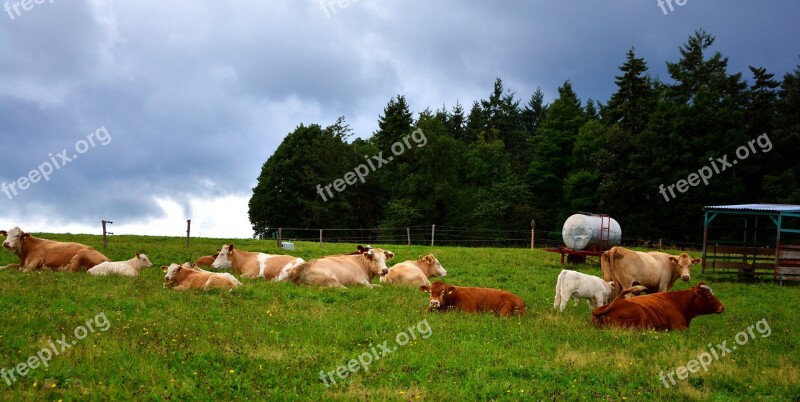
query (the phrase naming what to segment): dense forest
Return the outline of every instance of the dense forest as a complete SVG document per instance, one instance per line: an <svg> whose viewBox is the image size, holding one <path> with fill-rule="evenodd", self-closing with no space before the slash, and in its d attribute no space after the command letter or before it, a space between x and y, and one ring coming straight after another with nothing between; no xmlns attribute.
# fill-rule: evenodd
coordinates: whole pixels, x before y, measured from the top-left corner
<svg viewBox="0 0 800 402"><path fill-rule="evenodd" d="M497 79L487 99L436 110L426 109L415 115L402 94L389 101L378 121L379 128L370 138L349 140L353 134L343 118L329 126L299 125L264 164L249 204L249 217L256 235L264 235L271 227L340 228L400 227L433 224L476 229L529 229L533 217L538 229L560 231L563 220L577 211L607 213L619 221L626 237L696 241L702 238L702 212L705 205L748 203L800 203L800 66L779 81L764 68L751 66L749 82L741 73L729 74L727 57L710 50L715 38L702 30L695 32L680 49L681 59L666 63L670 80L666 83L650 75L646 61L629 50L615 80L617 90L605 104L591 100L582 101L568 80L558 88L558 96L547 105L539 88L527 100L520 99Z"/></svg>

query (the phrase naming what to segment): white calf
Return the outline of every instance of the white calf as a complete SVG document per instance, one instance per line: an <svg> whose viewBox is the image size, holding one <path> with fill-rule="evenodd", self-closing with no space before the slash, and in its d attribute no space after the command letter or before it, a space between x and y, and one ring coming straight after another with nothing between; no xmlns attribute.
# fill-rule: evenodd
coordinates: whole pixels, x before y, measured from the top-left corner
<svg viewBox="0 0 800 402"><path fill-rule="evenodd" d="M614 294L614 283L604 281L598 277L568 270L562 270L559 275L556 286L556 291L553 305L554 309L558 309L562 312L568 303L570 298L574 298L576 307L581 299L586 299L588 304L592 308L600 307L610 301Z"/></svg>
<svg viewBox="0 0 800 402"><path fill-rule="evenodd" d="M132 277L138 276L142 268L152 266L152 264L145 254L136 253L136 255L132 260L117 262L103 262L89 269L88 272L93 275L113 275L113 274Z"/></svg>

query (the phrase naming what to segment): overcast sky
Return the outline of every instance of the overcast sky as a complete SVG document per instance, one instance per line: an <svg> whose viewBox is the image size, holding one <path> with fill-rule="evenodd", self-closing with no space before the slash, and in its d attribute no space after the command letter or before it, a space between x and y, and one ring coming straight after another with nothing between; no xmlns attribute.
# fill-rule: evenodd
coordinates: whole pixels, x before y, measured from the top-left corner
<svg viewBox="0 0 800 402"><path fill-rule="evenodd" d="M328 125L344 115L358 137L369 137L377 128L377 120L388 100L399 93L406 96L414 112L487 98L497 76L524 101L540 86L550 102L558 87L568 78L583 101L591 98L605 102L614 90L614 78L630 47L647 60L652 74L669 82L664 62L678 60L679 48L696 29L704 29L718 38L713 48L730 58L729 72L743 72L749 80L748 65L763 66L780 77L800 64L800 1L687 0L683 6L658 5L657 0L487 1L382 1L372 0L198 1L38 0L27 10L16 0L7 2L0 18L0 185L0 228L19 226L28 231L99 233L100 219L111 219L114 233L184 235L186 219L193 219L193 235L209 237L251 237L246 207L261 167L287 134L301 123Z"/></svg>

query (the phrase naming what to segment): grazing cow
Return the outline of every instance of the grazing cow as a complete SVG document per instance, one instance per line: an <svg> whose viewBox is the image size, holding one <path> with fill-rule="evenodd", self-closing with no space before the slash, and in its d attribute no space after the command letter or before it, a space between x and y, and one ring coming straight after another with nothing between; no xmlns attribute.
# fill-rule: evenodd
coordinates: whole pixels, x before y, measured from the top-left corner
<svg viewBox="0 0 800 402"><path fill-rule="evenodd" d="M428 278L433 276L442 277L447 275L447 272L433 254L425 256L420 256L417 261L407 261L397 264L390 268L387 274L380 277L380 281L395 285L401 284L418 286L425 285L430 286L430 282Z"/></svg>
<svg viewBox="0 0 800 402"><path fill-rule="evenodd" d="M13 251L20 259L20 263L8 265L0 269L17 268L26 272L39 269L50 269L56 271L65 271L76 272L80 270L86 270L110 259L91 247L77 243L55 241L37 238L23 231L18 227L14 227L7 232L2 231L3 236L8 236L3 243L3 247Z"/></svg>
<svg viewBox="0 0 800 402"><path fill-rule="evenodd" d="M291 270L288 278L296 284L303 284L336 287L343 287L353 284L360 284L371 288L376 287L371 282L374 277L387 272L386 261L395 255L391 252L376 248L371 248L362 254L329 256L309 261Z"/></svg>
<svg viewBox="0 0 800 402"><path fill-rule="evenodd" d="M93 275L103 276L106 275L119 275L133 277L139 275L142 268L151 267L152 264L148 257L144 254L136 253L134 258L127 261L117 262L103 262L89 269L87 272Z"/></svg>
<svg viewBox="0 0 800 402"><path fill-rule="evenodd" d="M613 326L660 330L685 330L689 328L691 320L697 316L724 312L724 307L718 299L712 294L712 290L702 282L699 285L683 291L665 292L641 296L629 299L624 298L627 294L644 290L646 286L635 286L624 291L610 304L593 310L593 322L597 327Z"/></svg>
<svg viewBox="0 0 800 402"><path fill-rule="evenodd" d="M228 289L232 290L237 287L243 284L232 275L228 273L220 273L210 272L199 269L193 269L187 261L184 265L172 264L168 267L164 266L161 267L162 271L166 271L165 282L165 286L177 290L186 290L194 288L206 290L214 288Z"/></svg>
<svg viewBox="0 0 800 402"><path fill-rule="evenodd" d="M649 293L664 292L670 290L679 277L686 282L690 281L691 265L700 263L702 259L692 259L688 254L684 253L677 256L659 252L641 252L630 250L620 247L613 247L601 255L601 266L604 281L613 281L618 284L615 291L619 293L633 286L635 281L646 287Z"/></svg>
<svg viewBox="0 0 800 402"><path fill-rule="evenodd" d="M421 290L430 294L429 311L436 310L446 310L452 308L459 309L466 312L493 312L497 315L502 316L524 313L526 306L522 299L510 292L496 289L454 286L441 282L436 282L429 286L420 286Z"/></svg>
<svg viewBox="0 0 800 402"><path fill-rule="evenodd" d="M589 306L593 309L601 306L611 301L615 295L614 289L615 285L613 281L606 282L597 277L570 270L562 270L558 276L553 306L554 309L558 309L562 312L572 297L575 301L575 306L579 304L579 299L586 299Z"/></svg>
<svg viewBox="0 0 800 402"><path fill-rule="evenodd" d="M213 268L218 269L231 268L243 277L254 278L262 278L275 281L284 280L288 275L288 271L304 262L303 259L294 257L287 255L271 255L263 253L245 251L235 248L233 243L222 247L212 265ZM281 276L283 270L287 271Z"/></svg>
<svg viewBox="0 0 800 402"><path fill-rule="evenodd" d="M198 267L202 267L204 266L211 267L219 254L219 248L216 253L212 255L208 256L203 256L198 258L193 265L193 266Z"/></svg>

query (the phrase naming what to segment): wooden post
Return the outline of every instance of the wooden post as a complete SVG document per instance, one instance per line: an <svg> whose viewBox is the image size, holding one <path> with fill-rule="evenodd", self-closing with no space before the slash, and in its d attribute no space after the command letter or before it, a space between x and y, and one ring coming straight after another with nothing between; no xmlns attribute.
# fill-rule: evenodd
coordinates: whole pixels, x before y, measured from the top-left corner
<svg viewBox="0 0 800 402"><path fill-rule="evenodd" d="M102 220L103 235L104 249L107 248L107 235L109 234L113 234L113 232L108 232L107 229L107 224L113 224L113 222L112 221Z"/></svg>
<svg viewBox="0 0 800 402"><path fill-rule="evenodd" d="M277 243L278 247L281 248L282 246L282 228L278 228Z"/></svg>
<svg viewBox="0 0 800 402"><path fill-rule="evenodd" d="M190 244L190 231L191 219L187 220L186 241L186 248L189 248Z"/></svg>
<svg viewBox="0 0 800 402"><path fill-rule="evenodd" d="M101 221L102 225L103 241L104 245L104 249L108 248L107 247L107 234L106 227L107 221L105 220L103 220Z"/></svg>
<svg viewBox="0 0 800 402"><path fill-rule="evenodd" d="M662 239L659 239L658 248L659 251L663 250L662 249Z"/></svg>
<svg viewBox="0 0 800 402"><path fill-rule="evenodd" d="M407 227L407 239L408 245L409 251L411 246L410 228Z"/></svg>
<svg viewBox="0 0 800 402"><path fill-rule="evenodd" d="M320 229L319 233L319 237L320 247L321 249L323 245L323 229Z"/></svg>
<svg viewBox="0 0 800 402"><path fill-rule="evenodd" d="M535 221L533 218L531 221L531 242L530 247L532 251L534 248L535 243L534 242L535 236L534 231L535 225Z"/></svg>
<svg viewBox="0 0 800 402"><path fill-rule="evenodd" d="M431 238L431 247L435 246L434 245L435 231L435 224L432 225Z"/></svg>

